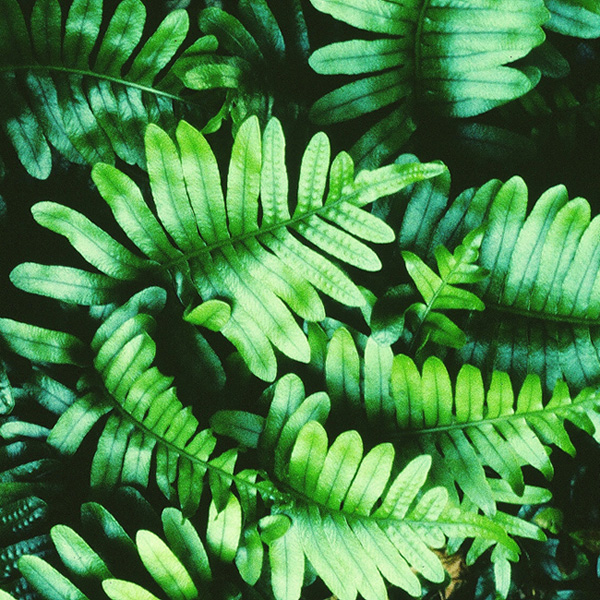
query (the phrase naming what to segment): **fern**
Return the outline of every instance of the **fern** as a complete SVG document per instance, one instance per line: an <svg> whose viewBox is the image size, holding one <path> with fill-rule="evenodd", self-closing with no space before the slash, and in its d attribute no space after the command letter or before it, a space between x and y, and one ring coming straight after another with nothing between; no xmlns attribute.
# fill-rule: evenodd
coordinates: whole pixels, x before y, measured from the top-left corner
<svg viewBox="0 0 600 600"><path fill-rule="evenodd" d="M155 584L151 589L155 591L156 585L171 600L198 597L199 590L204 591L211 578L211 572L205 548L193 525L174 508L166 508L162 514L162 524L167 543L152 531L139 530L133 541L112 514L98 503L90 502L81 506L81 517L88 531L95 531L94 542L100 548L94 549L73 529L65 525L57 525L52 528L51 535L61 560L68 570L68 576L64 575L40 557L25 556L19 560L19 567L30 584L44 599L51 600L58 598L85 597L82 590L102 587L109 598L118 599L132 597L157 598L148 590L150 581ZM113 572L129 578L139 573L143 578L141 584L115 577ZM70 578L80 580L79 588ZM116 560L114 554L118 554L121 564Z"/></svg>
<svg viewBox="0 0 600 600"><path fill-rule="evenodd" d="M235 15L217 7L210 7L201 12L199 18L200 29L208 36L215 36L221 47L200 57L192 56L179 62L176 71L187 88L197 90L223 89L227 91L225 105L202 131L208 132L219 127L223 118L231 114L235 129L251 115L257 115L264 125L273 114L285 120L298 118L301 91L290 76L306 69L308 42L303 12L299 2L292 1L272 3L273 11L266 0L242 0L237 4ZM286 12L293 15L287 28L280 24L276 14L283 18Z"/></svg>
<svg viewBox="0 0 600 600"><path fill-rule="evenodd" d="M344 432L329 446L326 432L321 424L330 410L327 395L317 393L305 399L303 385L298 377L288 374L275 385L267 419L244 413L217 412L212 422L213 427L257 449L263 462L285 490L289 490L292 501L276 511L289 516L291 524L285 534L270 544L269 555L273 591L276 599L299 597L305 565L305 557L334 594L342 599L355 597L357 592L367 599L386 597L383 578L414 595L420 594L421 587L413 569L434 583L443 581L444 573L439 557L426 547L442 547L445 535L471 535L500 542L513 552L517 550L513 542L499 533L491 521L469 513L462 513L449 505L445 488L433 488L421 496L420 491L427 478L431 458L422 455L409 462L399 474L393 475L394 450L390 444L379 444L363 456L362 437L355 431Z"/></svg>
<svg viewBox="0 0 600 600"><path fill-rule="evenodd" d="M596 38L600 36L600 8L595 0L545 0L546 6L550 12L551 16L549 21L546 25L549 29L555 31L564 35L575 36L583 38Z"/></svg>
<svg viewBox="0 0 600 600"><path fill-rule="evenodd" d="M188 32L188 14L182 10L172 11L140 48L146 10L141 0L125 0L119 4L102 35L102 2L72 1L63 30L59 0L37 0L32 10L29 28L17 0L3 0L0 21L0 78L4 91L0 117L3 128L30 175L42 179L49 177L52 166L51 146L70 161L77 163L113 162L116 156L129 163L144 167L143 134L147 123L158 123L167 128L174 128L175 116L187 105L181 81L172 73L177 64L168 65L180 49ZM200 53L211 47L211 39L203 38L187 49L185 53Z"/></svg>
<svg viewBox="0 0 600 600"><path fill-rule="evenodd" d="M198 431L198 423L189 410L182 407L171 384L173 379L165 376L153 365L156 346L149 334L155 324L151 313L163 309L166 293L158 288L149 288L136 295L110 315L98 329L87 351L85 343L72 335L4 319L0 323L0 331L6 342L17 353L47 362L80 365L93 364L93 369L79 381L79 397L60 417L50 434L47 442L64 454L73 454L96 422L108 413L112 413L105 425L92 463L91 482L92 486L113 487L119 482L147 486L153 452L157 454L156 481L167 498L178 497L185 513L194 513L200 501L201 481L206 469L195 465L196 461L206 462L214 448L215 440L208 430ZM183 457L180 464L178 453L173 454L173 447L179 448Z"/></svg>
<svg viewBox="0 0 600 600"><path fill-rule="evenodd" d="M10 279L21 289L80 304L104 304L122 299L124 280L147 282L150 273L175 281L183 302L191 308L201 299L221 299L231 304L231 315L220 331L237 347L253 373L268 381L275 379L277 365L273 346L295 360L308 362L310 351L305 337L290 311L313 322L326 316L316 289L348 306L360 306L365 300L352 280L324 254L368 271L377 270L382 266L376 254L361 241L390 242L394 236L390 228L361 208L378 198L389 194L414 181L437 175L445 169L442 164L391 166L354 176L352 161L346 153L340 153L330 165L329 188L325 195L330 157L329 141L323 133L315 135L304 152L295 205L290 206L284 152L285 142L280 122L271 119L261 140L257 117L252 117L240 127L233 146L224 201L216 158L203 135L183 121L177 128L179 150L163 130L150 125L146 137L148 172L158 215L158 221L145 202L138 187L125 174L106 164L94 166L93 178L122 229L148 258L139 258L77 212L55 203L39 203L32 209L37 222L67 237L71 243L101 274L64 267L22 264L13 271ZM316 247L309 248L302 238Z"/></svg>
<svg viewBox="0 0 600 600"><path fill-rule="evenodd" d="M293 375L286 376L275 386L270 410L261 432L262 418L244 418L244 436L268 458L265 465L272 478L257 482L257 471L234 472L237 450L228 451L210 460L216 440L208 430L198 432L198 422L177 400L170 380L152 366L155 350L148 332L153 321L143 309L161 303L156 289L140 293L106 319L93 338L94 368L102 383L95 383L90 373L78 383L80 398L61 416L50 434L49 443L64 453L74 453L97 419L109 413L92 464L92 485L110 488L120 481L145 486L148 481L152 456L156 455L156 477L159 488L171 500L177 495L185 515L197 511L207 471L212 499L208 516L207 545L223 562L235 561L244 579L253 583L260 577L262 558L256 565L257 494L271 505L270 518L261 523L280 523L284 513L291 522L288 529L277 526L278 536L268 535L273 590L277 599L299 598L306 556L326 584L341 598L353 598L358 591L367 598L382 598L383 577L416 595L421 587L411 567L432 581L441 582L445 575L438 557L425 546L442 547L446 535L469 535L503 544L514 553L518 549L499 527L486 519L450 506L445 488L435 488L416 500L428 474L430 458L420 456L392 479L393 448L388 443L377 446L363 458L361 437L354 431L343 433L328 451L325 429L319 423L329 412L329 398L320 392L305 399L301 381ZM43 358L72 357L72 348L84 345L74 338L6 320L0 323L6 344L23 355L42 338L52 340L53 349ZM54 572L34 558L19 566L32 585L55 577ZM128 584L110 583L103 586L110 597L120 597L133 588ZM339 557L330 559L324 530L334 537ZM340 578L342 567L362 565L350 580ZM72 584L60 577L56 584L66 595ZM230 488L233 482L238 490L239 499Z"/></svg>
<svg viewBox="0 0 600 600"><path fill-rule="evenodd" d="M433 479L453 492L456 482L474 504L490 515L496 510L494 497L499 484L506 484L517 497L524 492L523 466L533 466L550 479L554 473L547 446L552 443L571 455L576 451L563 424L569 421L593 436L600 422L600 401L595 391L587 388L572 399L564 382L558 382L550 400L544 402L539 377L529 374L519 391L514 391L507 373L493 372L489 386L484 386L482 372L470 365L464 365L453 379L443 362L435 356L428 357L420 371L410 357L401 354L394 356L389 346L380 346L371 338L367 339L362 360L349 331L342 327L335 331L325 350L324 373L328 392L339 410L353 410L358 419L367 418L370 424L398 443L405 459L424 452L433 456ZM491 467L500 478L495 480L488 475Z"/></svg>
<svg viewBox="0 0 600 600"><path fill-rule="evenodd" d="M595 231L600 223L597 217L590 221L590 206L583 198L569 199L565 186L557 186L545 192L527 215L527 186L521 178L515 177L504 184L494 179L477 190L469 190L460 195L446 208L446 189L430 194L432 186L424 186L414 196L408 211L418 210L427 214L427 223L418 228L409 220L404 220L399 236L401 247L416 247L426 261L431 260L434 248L441 244L451 247L469 231L487 221L478 264L489 271L489 277L474 286L474 291L486 305L485 315L479 318L473 312L462 326L468 341L458 353L460 361L507 372L521 383L528 372L538 374L546 391L551 393L557 380L565 380L575 392L599 383L600 363L597 356L598 293L596 281L599 268Z"/></svg>
<svg viewBox="0 0 600 600"><path fill-rule="evenodd" d="M334 90L316 102L311 109L312 119L321 124L345 121L380 109L386 111L352 149L351 153L361 165L375 165L397 153L418 125L417 107L446 116L465 117L479 114L522 95L534 87L540 75L536 69L520 69L503 65L526 55L544 40L543 25L548 15L542 0L507 0L491 4L485 1L458 3L443 1L417 1L403 4L389 0L310 0L316 8L359 29L386 36L371 40L358 39L332 44L316 51L310 58L310 65L321 74L368 75Z"/></svg>
<svg viewBox="0 0 600 600"><path fill-rule="evenodd" d="M435 257L441 277L428 267L422 259L412 252L403 251L402 255L408 271L425 302L412 303L408 308L398 306L411 292L402 285L389 291L379 300L375 302L369 322L372 329L375 341L385 344L394 344L401 335L403 343L411 350L417 349L417 354L421 355L425 345L430 341L441 346L461 348L466 340L463 332L440 309L484 310L485 304L473 293L455 286L475 283L487 277L487 271L472 263L478 258L478 249L483 238L483 227L468 234L452 255L442 244L435 249Z"/></svg>

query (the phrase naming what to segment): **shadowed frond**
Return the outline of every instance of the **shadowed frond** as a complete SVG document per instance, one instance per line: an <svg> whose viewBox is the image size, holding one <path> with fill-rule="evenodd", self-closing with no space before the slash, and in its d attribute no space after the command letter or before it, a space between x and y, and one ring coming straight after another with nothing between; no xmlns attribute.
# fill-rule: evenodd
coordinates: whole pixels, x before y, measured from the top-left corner
<svg viewBox="0 0 600 600"><path fill-rule="evenodd" d="M327 124L352 119L374 111L381 111L381 116L353 147L352 154L362 166L373 166L397 153L416 128L420 108L446 116L465 117L476 115L521 96L537 84L541 73L535 69L521 69L504 65L526 55L544 40L542 25L549 15L542 0L517 0L454 2L446 0L398 2L394 0L310 0L315 8L366 32L384 35L373 39L355 39L331 44L316 51L310 58L310 64L318 73L365 76L326 94L313 105L311 114L316 123Z"/></svg>
<svg viewBox="0 0 600 600"><path fill-rule="evenodd" d="M220 111L202 131L209 132L218 128L223 118L231 114L235 131L239 125L251 115L257 115L263 126L273 114L285 120L297 118L301 110L303 97L306 91L297 84L307 67L308 47L308 34L301 4L296 0L241 0L235 4L235 12L229 13L216 5L201 11L199 17L199 28L208 36L213 36L219 41L219 47L201 56L193 56L179 61L175 71L181 78L187 88L197 90L226 89L226 101Z"/></svg>
<svg viewBox="0 0 600 600"><path fill-rule="evenodd" d="M81 506L81 518L88 533L93 532L90 543L72 528L65 525L55 525L51 531L52 540L67 572L66 575L38 556L23 556L19 561L19 568L28 582L44 600L94 597L102 588L110 599L140 598L151 599L157 597L148 590L150 580L154 591L156 585L169 600L182 600L198 598L200 593L207 594L207 586L212 577L207 554L199 535L191 523L176 508L166 508L162 514L162 534L166 540L150 530L139 530L133 541L112 514L98 503L90 502ZM129 580L138 576L141 585Z"/></svg>
<svg viewBox="0 0 600 600"><path fill-rule="evenodd" d="M277 367L273 346L295 360L308 362L310 351L305 336L293 315L315 322L326 316L317 290L348 306L362 306L364 298L350 278L326 255L364 270L376 271L382 266L375 252L363 242L386 243L395 239L392 230L362 207L413 182L439 174L446 169L440 164L394 165L354 175L353 163L346 153L339 153L330 165L330 142L323 132L315 135L307 146L301 163L297 195L290 202L285 157L285 140L279 120L272 119L261 136L257 117L251 117L240 127L233 146L224 193L216 157L205 138L185 121L177 126L177 147L164 130L149 125L146 136L147 166L158 218L154 215L134 182L118 169L102 163L94 167L92 176L120 226L147 258L138 257L74 210L49 201L33 206L34 218L42 225L67 237L84 258L103 273L91 273L71 268L24 263L11 272L11 280L23 290L81 304L102 304L120 300L119 290L125 281L147 282L148 272L170 275L187 307L193 309L200 300L222 299L231 305L231 314L219 331L236 346L253 373L266 380L274 380Z"/></svg>
<svg viewBox="0 0 600 600"><path fill-rule="evenodd" d="M0 118L3 129L14 146L23 165L32 176L42 179L49 177L52 166L51 146L70 161L80 163L113 162L116 156L129 163L144 166L143 134L148 123L157 123L168 129L175 127L175 114L180 114L185 106L182 82L172 74L171 60L180 49L188 33L189 19L186 10L172 11L152 35L141 44L147 9L140 0L124 0L118 5L105 30L103 26L102 1L73 0L64 25L59 0L36 0L31 13L31 21L27 24L17 0L3 0L0 15L0 81L3 89ZM215 45L214 38L203 38L187 49L187 53L201 54Z"/></svg>
<svg viewBox="0 0 600 600"><path fill-rule="evenodd" d="M478 264L489 271L488 278L474 285L473 290L487 306L481 317L473 313L461 325L468 341L457 354L460 361L509 373L515 382L522 382L528 372L538 374L546 391L551 394L557 380L565 380L575 393L600 381L600 360L598 352L600 345L600 255L597 242L600 217L591 218L589 203L582 198L569 199L565 186L557 186L546 191L528 212L528 192L525 182L518 176L505 183L493 180L476 190L466 190L446 208L447 196L444 190L433 191L440 184L420 185L405 194L415 193L406 211L422 211L427 222L417 224L405 218L399 236L401 248L416 248L419 255L430 263L435 246L442 244L451 248L469 231L487 221Z"/></svg>

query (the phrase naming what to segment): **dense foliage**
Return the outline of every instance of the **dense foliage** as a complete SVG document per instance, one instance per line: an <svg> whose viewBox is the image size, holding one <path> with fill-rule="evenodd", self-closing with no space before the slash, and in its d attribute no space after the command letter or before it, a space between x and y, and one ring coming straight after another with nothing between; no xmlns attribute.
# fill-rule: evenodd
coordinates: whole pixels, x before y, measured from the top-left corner
<svg viewBox="0 0 600 600"><path fill-rule="evenodd" d="M176 600L409 598L592 600L600 587L600 224L597 170L600 157L600 5L594 0L29 0L0 1L0 600Z"/></svg>

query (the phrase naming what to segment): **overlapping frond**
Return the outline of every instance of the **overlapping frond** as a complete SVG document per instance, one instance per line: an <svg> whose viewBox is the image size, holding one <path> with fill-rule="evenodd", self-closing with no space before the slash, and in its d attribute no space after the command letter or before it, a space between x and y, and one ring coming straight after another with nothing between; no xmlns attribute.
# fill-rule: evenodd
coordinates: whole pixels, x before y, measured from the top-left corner
<svg viewBox="0 0 600 600"><path fill-rule="evenodd" d="M528 192L525 182L518 176L505 183L493 180L478 189L465 191L446 208L447 197L441 188L429 195L440 183L419 187L407 210L424 212L427 223L418 225L405 218L399 236L401 247L419 248L417 253L427 261L431 261L434 248L441 243L451 248L469 231L487 221L478 263L489 271L489 277L473 287L487 307L481 318L473 312L462 326L468 341L458 353L460 361L509 373L515 382L522 382L527 373L538 373L546 391L551 393L557 380L565 380L575 393L600 381L599 333L600 297L599 287L600 259L597 241L600 217L591 218L589 203L581 197L570 200L563 185L546 190L528 213Z"/></svg>
<svg viewBox="0 0 600 600"><path fill-rule="evenodd" d="M433 457L433 479L454 493L456 483L471 500L488 514L495 513L495 486L501 482L507 483L517 496L523 493L525 485L522 468L527 465L537 468L549 479L554 473L547 446L553 444L572 455L575 451L565 426L567 420L593 436L600 421L600 397L589 387L571 399L565 382L557 382L550 400L544 402L540 380L536 375L529 375L519 390L514 390L508 374L494 371L488 386L484 384L482 373L472 365L464 365L453 380L440 358L428 357L420 371L412 359L403 354L394 356L390 346L379 346L371 337L367 340L362 360L351 336L346 329L340 328L333 335L326 352L325 373L328 391L340 407L348 406L365 414L371 424L387 431L389 439L399 440L399 447L405 456L426 453ZM491 468L501 479L491 479Z"/></svg>
<svg viewBox="0 0 600 600"><path fill-rule="evenodd" d="M302 8L295 0L277 1L269 3L265 0L239 0L234 15L214 5L200 12L199 25L202 32L217 39L220 46L201 56L192 56L179 62L176 70L187 88L198 90L222 89L227 91L225 103L220 111L203 130L210 131L218 128L223 118L231 114L235 130L249 115L257 115L263 125L274 114L283 117L297 118L303 92L296 84L299 74L305 70L308 51L308 36Z"/></svg>
<svg viewBox="0 0 600 600"><path fill-rule="evenodd" d="M384 36L369 40L357 39L334 43L316 51L310 58L310 64L318 73L366 76L330 92L315 103L310 114L317 123L333 123L350 119L381 109L383 115L354 146L352 154L363 166L376 164L398 152L417 126L419 108L452 117L474 116L529 92L539 80L539 71L505 66L513 61L526 55L545 39L541 27L549 16L542 0L506 0L491 2L484 0L457 3L449 0L413 0L401 3L391 0L311 0L315 8L360 29Z"/></svg>
<svg viewBox="0 0 600 600"><path fill-rule="evenodd" d="M120 482L147 487L154 455L156 457L155 475L158 486L167 498L178 498L185 513L192 513L198 508L207 461L217 443L209 430L200 430L198 422L189 409L183 407L172 384L172 378L163 375L154 364L156 346L150 334L155 324L152 314L161 310L165 302L165 292L159 288L149 288L136 295L110 315L98 329L88 348L74 336L4 319L0 324L0 336L13 351L26 356L34 354L33 360L89 366L79 382L77 399L63 412L48 437L48 443L64 454L73 454L97 421L108 414L92 463L91 485L111 488ZM77 359L73 358L73 346L78 349ZM45 344L45 352L39 350L41 343Z"/></svg>
<svg viewBox="0 0 600 600"><path fill-rule="evenodd" d="M407 250L401 251L408 273L425 302L412 302L412 290L403 285L390 289L381 299L375 302L369 322L374 338L380 343L393 345L400 337L404 345L410 350L416 350L418 355L422 353L424 346L429 342L448 347L461 348L466 340L464 333L443 311L452 310L484 310L485 306L479 297L458 285L468 285L478 282L487 277L487 271L475 264L483 237L483 227L469 233L452 254L442 244L435 249L435 257L439 275L433 270L417 255Z"/></svg>
<svg viewBox="0 0 600 600"><path fill-rule="evenodd" d="M434 582L442 582L444 571L439 558L431 549L443 547L447 536L473 536L504 545L513 552L518 552L516 544L486 518L458 510L449 503L447 491L439 486L422 493L428 475L431 459L427 456L417 456L398 473L394 471L394 447L388 443L379 444L364 455L361 436L355 431L345 431L330 444L322 423L330 409L326 394L315 394L305 399L302 382L296 376L288 375L277 382L267 419L245 413L229 412L217 413L212 426L257 448L265 463L284 487L290 490L292 499L289 505L278 508L280 513L288 516L291 521L286 533L270 544L269 555L273 591L277 600L291 600L299 598L306 558L333 593L343 600L355 598L357 593L369 600L377 600L388 597L384 579L415 596L420 594L421 586L415 572Z"/></svg>
<svg viewBox="0 0 600 600"><path fill-rule="evenodd" d="M264 379L273 380L276 374L274 347L295 360L308 362L310 352L307 340L292 313L313 322L326 316L317 290L346 305L359 307L365 300L352 280L327 256L371 272L382 267L377 255L363 241L382 243L393 241L394 232L362 207L413 182L439 174L446 168L439 164L394 165L354 175L353 163L346 153L339 153L330 165L330 142L323 132L315 135L306 148L300 169L297 197L290 203L285 158L285 140L279 120L270 120L261 139L258 119L252 116L239 128L232 151L224 195L216 157L202 134L184 121L177 126L177 147L164 130L151 124L146 133L147 166L158 218L153 214L135 183L126 174L104 163L94 166L93 179L113 212L117 222L146 258L138 257L74 210L46 201L33 206L34 218L42 225L67 237L84 258L103 273L90 273L76 269L27 263L18 266L11 274L12 282L24 290L79 304L103 304L119 300L124 282L140 280L147 285L148 272L170 275L189 309L201 300L219 299L231 304L231 315L220 330L238 349L253 373Z"/></svg>
<svg viewBox="0 0 600 600"><path fill-rule="evenodd" d="M147 10L141 0L124 0L117 7L104 31L101 1L73 0L63 25L59 0L36 0L31 13L31 21L27 23L17 0L3 0L0 16L0 81L3 89L0 117L4 131L14 146L22 163L32 176L42 179L49 177L52 166L52 147L70 161L80 163L113 162L116 156L131 164L144 165L143 134L147 123L157 123L167 128L174 128L176 114L181 114L184 107L183 84L173 73L170 64L186 38L189 26L188 13L182 9L171 12L149 38L143 34ZM187 52L200 54L214 46L214 39L204 38L192 45Z"/></svg>

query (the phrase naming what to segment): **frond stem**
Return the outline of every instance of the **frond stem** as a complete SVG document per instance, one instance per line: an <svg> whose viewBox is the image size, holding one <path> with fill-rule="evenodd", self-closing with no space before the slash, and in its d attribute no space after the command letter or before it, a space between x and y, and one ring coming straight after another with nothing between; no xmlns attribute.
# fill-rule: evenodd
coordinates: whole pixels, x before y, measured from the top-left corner
<svg viewBox="0 0 600 600"><path fill-rule="evenodd" d="M531 417L546 415L550 413L556 413L570 407L582 406L589 403L592 409L598 401L597 394L591 390L585 390L579 394L587 396L578 402L573 401L569 404L560 404L550 408L546 406L539 410L522 413L517 412L492 418L484 418L478 421L462 422L455 422L448 425L443 425L429 428L414 430L403 430L397 434L397 438L408 437L413 437L445 432L455 430L460 430L472 427L476 428L483 425L507 422L513 419L522 419L526 420Z"/></svg>
<svg viewBox="0 0 600 600"><path fill-rule="evenodd" d="M14 65L0 66L0 73L22 71L42 72L47 71L81 76L106 81L127 87L133 88L157 96L165 97L177 102L190 105L200 106L199 103L186 99L179 95L125 79L84 69L80 69L59 65L45 65L36 64L32 65Z"/></svg>

